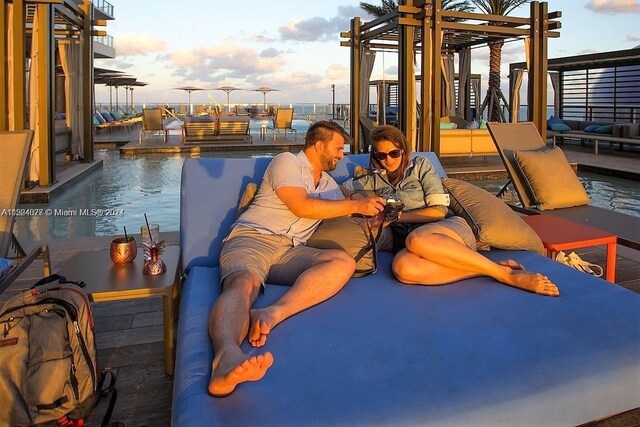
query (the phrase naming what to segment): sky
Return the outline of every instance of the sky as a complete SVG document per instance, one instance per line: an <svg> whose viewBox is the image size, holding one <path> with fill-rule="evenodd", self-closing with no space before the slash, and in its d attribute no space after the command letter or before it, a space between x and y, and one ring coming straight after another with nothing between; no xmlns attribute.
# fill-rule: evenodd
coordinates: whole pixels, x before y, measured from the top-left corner
<svg viewBox="0 0 640 427"><path fill-rule="evenodd" d="M152 1L109 0L114 7L115 21L109 21L105 29L114 39L116 54L115 59L95 59L95 66L123 71L150 85L135 89L135 103L187 103L187 93L172 88L191 85L211 89L226 85L247 89L230 93L230 102L262 104L263 94L251 90L263 85L280 90L267 94L267 102L280 104L301 103L331 104L333 83L337 103L349 103L349 48L340 46L339 32L349 30L351 18L358 16L365 22L373 19L359 8L359 0L325 0L320 3L295 0L257 1L253 0L236 1L156 0ZM549 58L627 49L640 45L640 0L548 0L548 11L562 11L560 37L549 41ZM515 42L504 45L502 57L502 84L506 94L509 63L525 61L523 43ZM378 54L371 79L397 78L397 54ZM483 74L482 89L487 87L489 48L480 48L472 52L472 72ZM218 89L191 93L191 103L226 102L226 94ZM104 85L96 85L96 102L108 102L110 93ZM511 16L529 16L529 5L524 5L512 12ZM120 89L120 98L124 98L124 90Z"/></svg>

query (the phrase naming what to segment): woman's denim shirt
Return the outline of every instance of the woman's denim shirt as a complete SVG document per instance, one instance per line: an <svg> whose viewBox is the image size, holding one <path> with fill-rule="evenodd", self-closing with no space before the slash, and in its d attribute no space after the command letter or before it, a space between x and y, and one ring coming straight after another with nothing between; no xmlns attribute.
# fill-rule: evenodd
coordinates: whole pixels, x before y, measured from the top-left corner
<svg viewBox="0 0 640 427"><path fill-rule="evenodd" d="M351 191L374 191L383 198L392 198L402 201L405 206L403 211L409 211L422 208L439 206L445 208L441 211L446 212L449 205L449 197L444 191L440 177L431 163L424 157L418 156L413 159L406 168L403 179L394 186L388 181L385 169L375 170L359 178L352 178L342 183L343 187Z"/></svg>

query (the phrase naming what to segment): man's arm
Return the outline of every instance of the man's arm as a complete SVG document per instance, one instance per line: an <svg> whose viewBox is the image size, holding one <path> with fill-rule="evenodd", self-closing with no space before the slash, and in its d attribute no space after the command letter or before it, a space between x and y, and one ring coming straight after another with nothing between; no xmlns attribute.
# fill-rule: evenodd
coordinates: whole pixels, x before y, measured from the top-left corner
<svg viewBox="0 0 640 427"><path fill-rule="evenodd" d="M398 220L399 222L414 223L426 223L435 222L445 218L445 214L440 208L442 207L439 206L435 207L427 207L410 211L404 212L401 214Z"/></svg>
<svg viewBox="0 0 640 427"><path fill-rule="evenodd" d="M301 187L285 186L275 190L276 194L295 215L302 218L317 219L326 219L350 215L355 213L368 216L375 216L384 209L384 200L377 196L372 198L357 200L325 200L309 197L305 189Z"/></svg>

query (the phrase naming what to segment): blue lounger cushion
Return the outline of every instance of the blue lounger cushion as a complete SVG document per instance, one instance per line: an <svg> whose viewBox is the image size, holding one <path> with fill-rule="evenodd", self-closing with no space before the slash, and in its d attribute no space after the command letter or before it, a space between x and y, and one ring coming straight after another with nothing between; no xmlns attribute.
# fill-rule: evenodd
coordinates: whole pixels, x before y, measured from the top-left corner
<svg viewBox="0 0 640 427"><path fill-rule="evenodd" d="M181 228L182 264L188 275L182 291L172 412L173 426L212 425L419 425L575 425L640 407L640 295L572 269L540 255L524 251L491 251L485 254L495 260L511 258L550 277L559 287L561 296L554 298L536 295L502 285L486 277L469 279L444 286L406 286L396 281L390 271L391 254L380 253L378 273L350 281L337 296L276 326L261 349L252 349L245 340L242 348L252 355L271 350L275 363L260 382L240 384L234 393L224 398L211 398L207 392L213 355L207 327L210 308L220 292L218 262L221 243L234 219L238 200L246 183L259 181L270 159L217 159L189 159L185 162L181 192ZM351 175L356 164L367 164L368 155L346 157L332 174L340 181ZM270 284L255 306L267 306L289 288ZM439 161L429 153L437 170L445 176Z"/></svg>
<svg viewBox="0 0 640 427"><path fill-rule="evenodd" d="M260 382L240 385L233 394L223 399L209 397L207 389L213 355L207 328L209 308L219 294L219 269L194 267L184 287L178 333L178 351L173 399L173 426L215 425L415 425L427 423L441 425L575 425L638 406L640 334L638 323L640 300L630 292L530 252L490 251L489 256L494 259L514 258L531 270L542 270L560 286L560 298L548 298L513 289L486 278L471 279L440 287L406 286L394 280L389 268L391 257L388 253L381 254L379 271L373 276L353 280L335 297L276 326L263 348L253 349L245 342L242 348L251 355L271 350L275 363ZM270 284L255 306L267 306L289 288Z"/></svg>

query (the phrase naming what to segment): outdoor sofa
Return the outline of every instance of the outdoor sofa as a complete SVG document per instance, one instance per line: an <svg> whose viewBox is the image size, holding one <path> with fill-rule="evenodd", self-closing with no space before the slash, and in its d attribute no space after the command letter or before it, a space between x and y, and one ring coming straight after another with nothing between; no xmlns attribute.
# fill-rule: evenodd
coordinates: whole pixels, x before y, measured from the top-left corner
<svg viewBox="0 0 640 427"><path fill-rule="evenodd" d="M570 130L561 131L547 130L547 137L552 139L554 147L560 141L567 139L571 139L583 141L594 141L594 153L598 154L600 142L608 142L612 151L614 144L618 144L621 151L624 144L631 145L640 145L640 125L633 123L611 123L594 121L574 120L563 119L561 122L568 126ZM601 126L610 126L610 131L607 133L600 133L591 129Z"/></svg>
<svg viewBox="0 0 640 427"><path fill-rule="evenodd" d="M260 183L270 158L240 159L186 159L182 173L180 221L181 261L186 277L181 296L171 422L175 426L220 425L575 425L640 407L640 296L532 252L491 250L487 256L495 260L513 258L531 270L543 272L560 287L559 298L542 296L511 288L486 277L468 279L443 286L410 286L399 283L390 270L392 255L380 252L376 274L352 280L334 298L284 321L269 334L265 347L254 349L245 341L241 347L251 355L271 351L275 362L262 380L239 385L229 397L215 398L207 394L213 356L207 326L210 308L220 293L218 261L223 238L228 234L243 188L250 182ZM351 175L356 164L367 165L368 155L346 156L332 174L339 182ZM254 306L265 307L284 293L289 287L269 284ZM433 153L426 154L444 177L444 171Z"/></svg>
<svg viewBox="0 0 640 427"><path fill-rule="evenodd" d="M250 120L248 117L226 116L187 116L184 120L184 143L215 142L251 142L252 138L250 134Z"/></svg>

